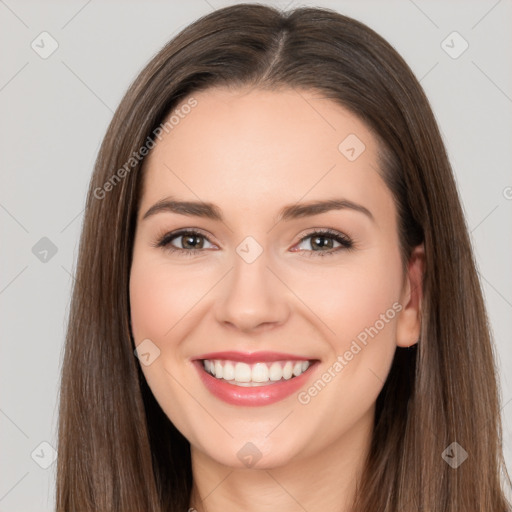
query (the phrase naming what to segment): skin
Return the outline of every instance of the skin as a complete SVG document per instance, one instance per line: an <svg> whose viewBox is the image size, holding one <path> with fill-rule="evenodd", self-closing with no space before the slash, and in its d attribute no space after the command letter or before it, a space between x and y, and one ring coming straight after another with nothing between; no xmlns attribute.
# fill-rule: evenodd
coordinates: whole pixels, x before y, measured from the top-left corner
<svg viewBox="0 0 512 512"><path fill-rule="evenodd" d="M145 175L135 237L130 284L132 327L136 345L149 338L161 353L149 366L141 365L148 383L164 412L191 443L194 485L190 506L198 510L295 511L348 510L369 447L376 400L389 371L395 348L414 345L419 339L423 248L415 248L405 271L401 263L394 198L379 174L378 143L368 128L347 109L313 91L242 89L213 88L193 95L198 105L158 142L145 161ZM397 302L401 309L307 405L299 402L296 393L277 403L261 407L240 407L218 400L204 386L190 360L207 352L228 350L285 352L320 360L304 389L319 379L365 328L372 326ZM275 223L279 211L285 205L343 197L368 209L374 218L347 208ZM222 212L224 222L166 211L142 218L152 205L172 195L176 199L214 203ZM183 254L192 247L185 238L175 237L171 244L183 253L154 246L162 235L184 228L196 229L206 235L190 242L200 250L192 255ZM340 244L331 238L324 239L328 247L315 246L314 228L336 230L353 240L353 248L339 250ZM253 236L264 252L250 265L235 250L247 236ZM367 148L351 162L337 148L349 134L355 134ZM253 443L262 455L256 465L248 469L236 455L247 442Z"/></svg>

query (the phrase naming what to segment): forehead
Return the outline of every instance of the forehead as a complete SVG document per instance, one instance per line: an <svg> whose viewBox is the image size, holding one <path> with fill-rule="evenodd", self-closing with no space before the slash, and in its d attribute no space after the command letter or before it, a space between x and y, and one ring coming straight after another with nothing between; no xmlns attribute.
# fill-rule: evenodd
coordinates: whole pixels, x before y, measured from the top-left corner
<svg viewBox="0 0 512 512"><path fill-rule="evenodd" d="M331 196L346 196L352 200L371 204L389 194L379 174L378 145L376 138L361 120L340 104L316 91L285 89L274 91L255 89L232 90L225 88L214 88L191 94L196 103L193 108L182 108L191 98L184 99L167 118L174 114L172 127L156 144L146 159L143 193L143 204L158 201L167 194L195 200L199 199L255 212L291 201L322 199Z"/></svg>

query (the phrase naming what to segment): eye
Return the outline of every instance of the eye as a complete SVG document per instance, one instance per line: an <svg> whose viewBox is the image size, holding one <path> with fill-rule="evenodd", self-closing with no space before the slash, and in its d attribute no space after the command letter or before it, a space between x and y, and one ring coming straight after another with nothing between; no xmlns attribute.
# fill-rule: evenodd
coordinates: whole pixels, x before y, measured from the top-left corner
<svg viewBox="0 0 512 512"><path fill-rule="evenodd" d="M173 253L178 252L184 255L191 255L201 251L201 250L205 249L205 242L210 243L205 235L196 230L179 230L181 231L166 234L159 238L155 244L152 244L156 247L161 247ZM173 244L176 242L182 247L177 247Z"/></svg>
<svg viewBox="0 0 512 512"><path fill-rule="evenodd" d="M322 256L331 255L340 251L353 248L353 243L351 239L345 235L337 231L329 229L317 229L304 236L300 241L298 250L307 252L307 256ZM199 253L206 249L205 242L215 247L204 234L196 230L190 229L184 229L176 232L167 233L162 236L152 245L155 247L160 247L172 253L189 256ZM309 240L310 249L300 248L300 245Z"/></svg>
<svg viewBox="0 0 512 512"><path fill-rule="evenodd" d="M353 248L353 243L351 239L345 235L337 231L329 229L312 231L306 236L301 239L300 244L303 244L304 242L309 240L308 245L313 249L311 250L306 249L307 256L321 256L332 255L341 251L344 250ZM335 244L339 244L336 248Z"/></svg>

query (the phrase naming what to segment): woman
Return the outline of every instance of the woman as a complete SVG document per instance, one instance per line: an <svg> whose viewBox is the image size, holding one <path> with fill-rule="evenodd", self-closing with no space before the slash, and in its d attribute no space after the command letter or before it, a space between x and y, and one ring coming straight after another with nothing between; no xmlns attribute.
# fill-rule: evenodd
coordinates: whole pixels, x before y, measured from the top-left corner
<svg viewBox="0 0 512 512"><path fill-rule="evenodd" d="M487 320L467 231L449 162L429 103L408 66L388 43L365 25L327 9L301 8L285 14L266 6L246 4L220 9L187 27L156 55L133 83L116 112L103 143L90 186L77 269L62 378L56 510L154 511L203 510L475 511L510 510L499 482L506 473L501 447L501 429L495 369Z"/></svg>

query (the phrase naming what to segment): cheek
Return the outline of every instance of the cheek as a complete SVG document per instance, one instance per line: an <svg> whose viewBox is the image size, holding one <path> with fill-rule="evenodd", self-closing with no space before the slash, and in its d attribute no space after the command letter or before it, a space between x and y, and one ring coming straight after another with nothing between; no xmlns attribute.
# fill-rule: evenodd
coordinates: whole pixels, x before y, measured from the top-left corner
<svg viewBox="0 0 512 512"><path fill-rule="evenodd" d="M329 329L326 335L330 350L324 362L323 372L298 396L299 403L329 415L333 428L325 430L326 439L335 439L341 429L355 423L372 407L388 375L396 348L396 323L402 307L398 302L402 283L402 273L399 255L391 257L368 259L360 264L341 268L323 277L317 276L313 294L309 296L315 313Z"/></svg>
<svg viewBox="0 0 512 512"><path fill-rule="evenodd" d="M139 260L134 260L131 271L130 280L130 299L132 330L136 345L144 338L159 339L169 326L166 327L165 316L162 314L163 310L168 304L172 297L165 282L158 278L160 273L156 266L139 264Z"/></svg>
<svg viewBox="0 0 512 512"><path fill-rule="evenodd" d="M372 328L376 326L381 338L394 338L394 330L397 314L395 303L399 300L402 283L401 264L398 252L390 251L387 256L373 253L367 257L363 257L326 269L300 269L286 270L285 281L293 284L293 289L296 295L302 299L314 315L309 315L313 322L319 326L329 340L332 348L339 354L347 350L352 340L358 337L363 338L368 329L375 333Z"/></svg>
<svg viewBox="0 0 512 512"><path fill-rule="evenodd" d="M188 420L190 415L185 411L192 406L189 397L177 382L183 382L185 378L182 374L183 369L177 365L182 358L179 343L175 341L174 331L170 332L197 300L196 294L191 294L188 290L195 287L185 286L186 279L183 273L176 270L170 272L168 267L149 254L135 250L130 275L130 303L132 332L136 346L148 339L158 347L159 354L149 365L141 364L141 369L154 396L166 414L180 431L188 431L192 428ZM177 379L173 379L169 375L175 375Z"/></svg>
<svg viewBox="0 0 512 512"><path fill-rule="evenodd" d="M130 276L130 301L132 325L132 330L136 343L145 338L155 339L157 343L165 338L171 328L181 320L205 292L207 287L201 283L205 280L190 272L184 272L178 268L171 268L160 260L146 255L138 257L135 253Z"/></svg>
<svg viewBox="0 0 512 512"><path fill-rule="evenodd" d="M399 275L394 276L391 268L378 268L372 269L367 267L362 271L354 271L349 276L345 276L343 290L339 292L339 309L341 321L338 325L339 334L344 340L348 338L353 339L364 337L364 333L373 327L380 331L384 331L386 325L393 324L394 316L392 307L399 297ZM385 321L382 325L382 317L385 317Z"/></svg>
<svg viewBox="0 0 512 512"><path fill-rule="evenodd" d="M324 331L330 347L321 381L310 390L305 389L304 403L320 394L315 400L318 407L332 408L332 403L343 403L343 407L331 417L342 423L346 420L345 416L349 410L354 418L365 411L376 398L388 374L396 348L396 325L402 306L399 302L402 283L402 271L399 253L391 250L387 254L362 259L356 264L340 268L322 276L318 275L310 289L308 300L314 312L329 329Z"/></svg>

